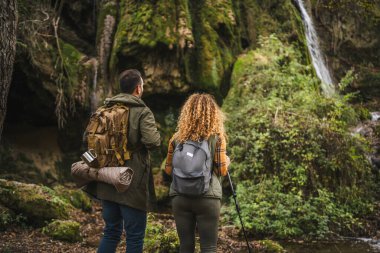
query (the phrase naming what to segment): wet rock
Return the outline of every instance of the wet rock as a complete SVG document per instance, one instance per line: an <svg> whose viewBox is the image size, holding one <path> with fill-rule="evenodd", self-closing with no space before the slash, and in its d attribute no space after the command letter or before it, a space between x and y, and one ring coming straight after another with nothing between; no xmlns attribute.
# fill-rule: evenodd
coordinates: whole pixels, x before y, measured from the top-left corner
<svg viewBox="0 0 380 253"><path fill-rule="evenodd" d="M380 113L378 112L371 112L372 119L364 121L352 129L351 133L354 135L355 134L359 134L367 139L371 144L371 146L372 152L368 154L368 157L372 164L374 168L380 169L380 120L379 122Z"/></svg>
<svg viewBox="0 0 380 253"><path fill-rule="evenodd" d="M379 121L380 119L380 112L372 112L370 113L371 115L371 120L374 121Z"/></svg>
<svg viewBox="0 0 380 253"><path fill-rule="evenodd" d="M82 236L81 238L79 227L80 229L80 224L77 222L69 220L56 220L44 227L42 231L45 234L54 239L71 242L77 242L82 241Z"/></svg>
<svg viewBox="0 0 380 253"><path fill-rule="evenodd" d="M380 157L371 157L371 161L374 166L379 169L380 169Z"/></svg>

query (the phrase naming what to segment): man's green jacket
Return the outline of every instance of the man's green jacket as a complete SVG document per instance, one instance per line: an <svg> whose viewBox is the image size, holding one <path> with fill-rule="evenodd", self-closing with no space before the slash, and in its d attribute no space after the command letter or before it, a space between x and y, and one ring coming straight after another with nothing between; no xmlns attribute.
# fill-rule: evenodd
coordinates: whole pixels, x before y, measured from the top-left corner
<svg viewBox="0 0 380 253"><path fill-rule="evenodd" d="M131 167L134 172L132 183L127 191L123 193L118 193L114 186L100 182L92 182L84 188L85 191L99 199L111 201L145 211L149 209L155 200L154 188L150 160L149 150L156 148L160 145L160 135L157 129L154 117L151 111L140 98L134 96L129 94L122 93L112 98L106 99L105 104L119 102L126 104L130 109L129 117L128 140L128 150L132 151L131 158L125 166Z"/></svg>

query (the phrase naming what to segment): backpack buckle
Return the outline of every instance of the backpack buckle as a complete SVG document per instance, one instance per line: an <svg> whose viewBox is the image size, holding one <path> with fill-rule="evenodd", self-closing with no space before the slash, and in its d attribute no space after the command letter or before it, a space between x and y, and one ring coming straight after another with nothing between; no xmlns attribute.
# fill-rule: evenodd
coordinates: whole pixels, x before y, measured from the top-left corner
<svg viewBox="0 0 380 253"><path fill-rule="evenodd" d="M114 152L116 152L112 149L105 149L105 154L108 154L106 155L111 154Z"/></svg>

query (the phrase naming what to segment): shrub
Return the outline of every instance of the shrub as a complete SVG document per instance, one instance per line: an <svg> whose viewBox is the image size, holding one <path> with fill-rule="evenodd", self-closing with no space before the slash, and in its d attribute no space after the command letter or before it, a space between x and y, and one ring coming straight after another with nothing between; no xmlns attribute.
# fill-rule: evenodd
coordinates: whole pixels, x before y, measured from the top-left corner
<svg viewBox="0 0 380 253"><path fill-rule="evenodd" d="M319 81L313 76L310 66L301 65L299 52L291 46L285 45L274 36L260 39L261 47L240 57L235 64L232 76L232 86L223 106L228 118L227 125L232 161L231 168L234 179L239 182L238 191L242 205L243 216L251 231L281 237L315 236L320 237L326 236L331 232L358 222L354 217L361 217L372 211L373 189L374 182L370 165L365 155L368 145L364 140L350 132L349 128L358 122L358 116L353 108L347 103L352 97L351 93L344 96L336 95L328 97L321 94Z"/></svg>
<svg viewBox="0 0 380 253"><path fill-rule="evenodd" d="M168 229L158 222L154 220L154 216L149 214L147 224L145 240L144 241L144 252L170 253L179 252L179 240L175 229Z"/></svg>

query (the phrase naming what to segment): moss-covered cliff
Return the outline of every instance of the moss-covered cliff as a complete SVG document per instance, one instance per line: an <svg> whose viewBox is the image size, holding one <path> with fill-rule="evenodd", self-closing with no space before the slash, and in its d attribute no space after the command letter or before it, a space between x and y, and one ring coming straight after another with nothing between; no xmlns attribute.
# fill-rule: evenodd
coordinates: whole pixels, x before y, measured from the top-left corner
<svg viewBox="0 0 380 253"><path fill-rule="evenodd" d="M21 125L46 126L59 125L58 142L61 149L65 154L57 163L58 175L66 175L59 172L59 168L66 168L73 159L77 159L81 145L81 135L90 113L101 103L104 98L118 92L117 78L119 72L127 68L137 68L143 73L145 80L145 100L157 115L160 128L163 132L165 141L161 154L156 154L156 163L160 164L166 148L166 140L173 131L174 121L178 112L178 105L193 91L207 91L215 95L220 103L229 90L231 70L237 56L247 48L255 48L259 46L257 39L259 35L268 35L275 32L282 40L295 43L306 53L301 18L291 0L264 1L232 0L204 1L200 2L183 0L159 1L116 0L110 1L35 1L31 2L19 0L20 21L16 64L9 102L9 110L6 126ZM174 119L168 121L167 114L174 115Z"/></svg>
<svg viewBox="0 0 380 253"><path fill-rule="evenodd" d="M207 90L220 97L223 84L230 82L228 77L236 57L245 48L258 46L257 41L258 35L268 35L276 32L280 38L304 46L302 23L296 9L290 0L265 1L235 1L225 0L197 2L187 1L137 1L116 0L97 3L90 1L57 1L55 5L37 1L33 3L20 1L20 15L21 13L18 59L22 64L17 66L19 71L26 74L28 78L37 76L43 83L42 87L35 84L30 90L45 89L57 97L56 106L67 110L73 104L90 105L92 91L101 99L118 91L117 82L118 73L127 68L137 68L142 71L147 83L146 94L183 94L190 90ZM31 66L36 72L27 71Z"/></svg>

